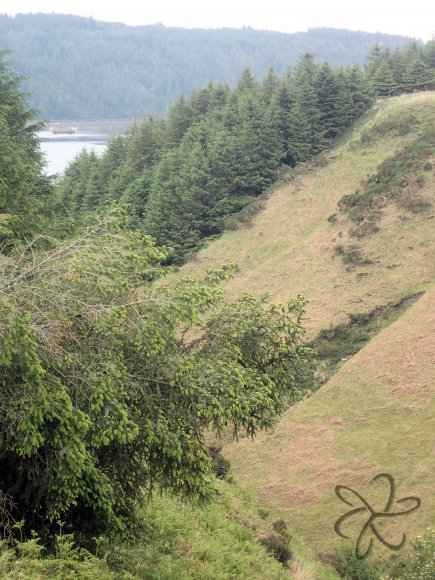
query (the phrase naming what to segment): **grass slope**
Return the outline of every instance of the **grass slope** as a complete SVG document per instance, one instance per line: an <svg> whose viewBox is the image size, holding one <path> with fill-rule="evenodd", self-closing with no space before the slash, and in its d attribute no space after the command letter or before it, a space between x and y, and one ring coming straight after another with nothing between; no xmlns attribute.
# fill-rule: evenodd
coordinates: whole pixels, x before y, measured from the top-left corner
<svg viewBox="0 0 435 580"><path fill-rule="evenodd" d="M56 548L48 555L36 537L24 542L19 542L13 547L4 542L0 542L0 578L7 580L74 580L78 578L93 580L100 579L109 580L204 580L208 579L229 580L258 578L274 580L336 580L338 576L331 567L318 562L309 549L301 542L287 536L281 536L293 556L285 568L262 544L265 538L276 537L272 516L262 510L249 494L236 485L217 480L218 495L215 500L204 505L197 505L169 496L156 494L143 509L144 530L134 545L108 545L104 540L100 540L98 549L99 557L95 557L85 550L75 547L72 536L59 534L56 539Z"/></svg>
<svg viewBox="0 0 435 580"><path fill-rule="evenodd" d="M201 273L207 268L230 261L238 263L238 273L229 286L230 294L270 292L273 301L283 301L298 294L306 295L310 301L307 324L309 335L313 336L323 329L349 322L349 315L372 312L381 307L420 292L425 292L418 301L412 303L397 321L382 330L355 355L343 363L335 376L313 396L288 411L272 434L260 436L254 443L246 441L226 447L226 455L232 462L238 479L258 496L267 507L288 518L292 528L320 552L329 551L340 542L333 530L333 523L348 507L336 498L333 487L338 484L349 485L368 494L375 503L388 492L385 487L368 485L369 479L381 472L392 473L397 483L397 498L416 494L423 500L420 510L402 518L393 519L385 532L392 541L405 530L410 539L423 532L435 517L435 501L432 492L434 476L433 444L435 405L434 349L435 262L434 239L435 211L434 146L425 153L423 178L401 181L399 194L393 188L380 206L376 224L379 230L361 237L350 235L354 225L345 212L338 211L338 202L343 196L355 193L370 176L376 175L381 163L411 147L435 122L435 92L427 92L380 101L340 144L312 167L296 170L271 192L262 211L254 219L251 227L229 232L213 243L182 269L182 274ZM337 246L349 254L349 248L356 247L359 259L346 261ZM414 195L429 202L412 207ZM357 524L349 533L353 538L359 529ZM384 548L382 554L387 557L392 553Z"/></svg>

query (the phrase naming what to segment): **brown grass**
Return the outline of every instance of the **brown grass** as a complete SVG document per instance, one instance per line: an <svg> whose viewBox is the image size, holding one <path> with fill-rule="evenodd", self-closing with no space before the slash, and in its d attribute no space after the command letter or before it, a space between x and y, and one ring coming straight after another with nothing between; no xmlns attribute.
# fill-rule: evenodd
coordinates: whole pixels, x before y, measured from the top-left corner
<svg viewBox="0 0 435 580"><path fill-rule="evenodd" d="M411 540L433 523L435 516L434 482L435 352L435 253L434 240L435 212L412 213L390 204L383 210L379 233L355 241L373 264L347 269L333 248L338 243L349 244L349 224L341 217L332 225L326 219L336 211L338 201L344 194L352 193L367 176L375 172L377 165L412 138L388 134L370 143L370 147L358 145L359 132L411 113L416 118L414 130L435 120L435 92L388 99L377 107L338 148L328 164L310 173L296 174L295 178L275 190L250 228L229 232L198 254L197 259L183 267L181 274L200 274L214 266L230 261L238 263L238 274L227 286L233 297L245 291L257 294L267 289L273 301L284 301L298 294L305 295L310 301L306 325L310 333L347 320L349 313L367 312L416 292L425 291L424 296L410 307L400 319L372 339L363 350L346 362L335 376L322 389L287 412L272 433L260 435L254 443L246 439L225 448L238 480L255 492L267 508L288 519L292 527L310 545L320 551L329 550L340 541L333 531L333 524L346 507L334 495L335 484L348 484L373 496L373 502L382 502L386 490L372 488L368 483L376 474L385 471L395 476L398 496L417 495L422 498L422 508L400 521ZM421 194L434 200L434 174L427 178Z"/></svg>

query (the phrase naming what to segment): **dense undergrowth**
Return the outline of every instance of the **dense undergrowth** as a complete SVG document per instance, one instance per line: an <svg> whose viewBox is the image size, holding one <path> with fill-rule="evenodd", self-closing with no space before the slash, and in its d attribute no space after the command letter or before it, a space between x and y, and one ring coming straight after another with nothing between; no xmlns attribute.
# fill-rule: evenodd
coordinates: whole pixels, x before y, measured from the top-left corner
<svg viewBox="0 0 435 580"><path fill-rule="evenodd" d="M72 579L76 578L93 579L143 580L162 579L191 579L203 580L210 578L225 580L244 578L293 578L293 571L303 570L313 578L332 580L337 577L331 566L319 563L306 547L288 533L284 521L274 522L269 514L258 506L250 496L233 483L219 482L219 494L213 502L203 505L187 502L164 494L155 496L141 511L140 518L146 523L142 533L134 543L112 543L101 537L90 551L76 546L72 535L64 534L60 525L50 551L46 550L37 535L26 541L4 542L0 548L0 577L9 580ZM285 551L288 559L283 563L276 558Z"/></svg>

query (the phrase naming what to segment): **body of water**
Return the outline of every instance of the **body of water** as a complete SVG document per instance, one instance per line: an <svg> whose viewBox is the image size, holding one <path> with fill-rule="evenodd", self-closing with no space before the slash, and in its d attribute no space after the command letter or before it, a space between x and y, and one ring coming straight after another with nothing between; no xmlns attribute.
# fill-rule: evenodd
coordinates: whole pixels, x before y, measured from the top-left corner
<svg viewBox="0 0 435 580"><path fill-rule="evenodd" d="M67 165L84 149L93 150L99 155L103 153L110 135L90 132L79 131L72 134L54 134L49 131L43 131L38 134L41 144L41 149L45 156L47 164L46 167L46 173L50 175L63 172Z"/></svg>

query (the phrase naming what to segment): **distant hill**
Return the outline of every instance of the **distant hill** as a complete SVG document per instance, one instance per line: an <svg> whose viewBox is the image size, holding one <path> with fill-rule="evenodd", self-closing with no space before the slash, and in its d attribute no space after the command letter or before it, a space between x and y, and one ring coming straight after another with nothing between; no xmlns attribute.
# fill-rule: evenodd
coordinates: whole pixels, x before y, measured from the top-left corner
<svg viewBox="0 0 435 580"><path fill-rule="evenodd" d="M230 460L237 479L258 497L263 507L288 520L297 534L318 552L330 552L344 541L334 533L334 521L347 510L334 494L335 485L347 485L384 506L388 485L368 485L373 476L387 472L395 478L398 498L414 495L421 498L423 509L403 519L395 529L383 528L393 541L404 531L410 543L434 522L433 418L435 414L434 347L435 254L434 241L434 195L435 91L384 99L362 117L344 141L310 166L303 165L274 187L250 226L225 233L184 266L178 275L198 274L226 262L237 262L237 274L227 287L234 298L245 292L269 292L272 300L284 302L299 293L309 299L307 327L318 354L320 389L311 397L293 406L281 419L274 432L224 447L224 455ZM346 530L354 541L363 523L353 521ZM392 553L376 542L376 552L388 559Z"/></svg>
<svg viewBox="0 0 435 580"><path fill-rule="evenodd" d="M412 40L401 36L322 28L291 34L254 30L250 28L212 30L167 28L162 25L142 26L135 27L68 15L29 14L12 17L0 14L0 49L11 49L11 64L19 73L29 77L26 87L31 94L31 102L41 113L42 117L53 119L67 118L142 117L150 114L163 113L175 99L210 81L234 84L244 68L249 67L256 77L263 76L270 66L280 75L296 63L300 55L308 51L314 53L318 61L326 60L333 65L346 65L365 62L370 48L376 42L391 50Z"/></svg>

